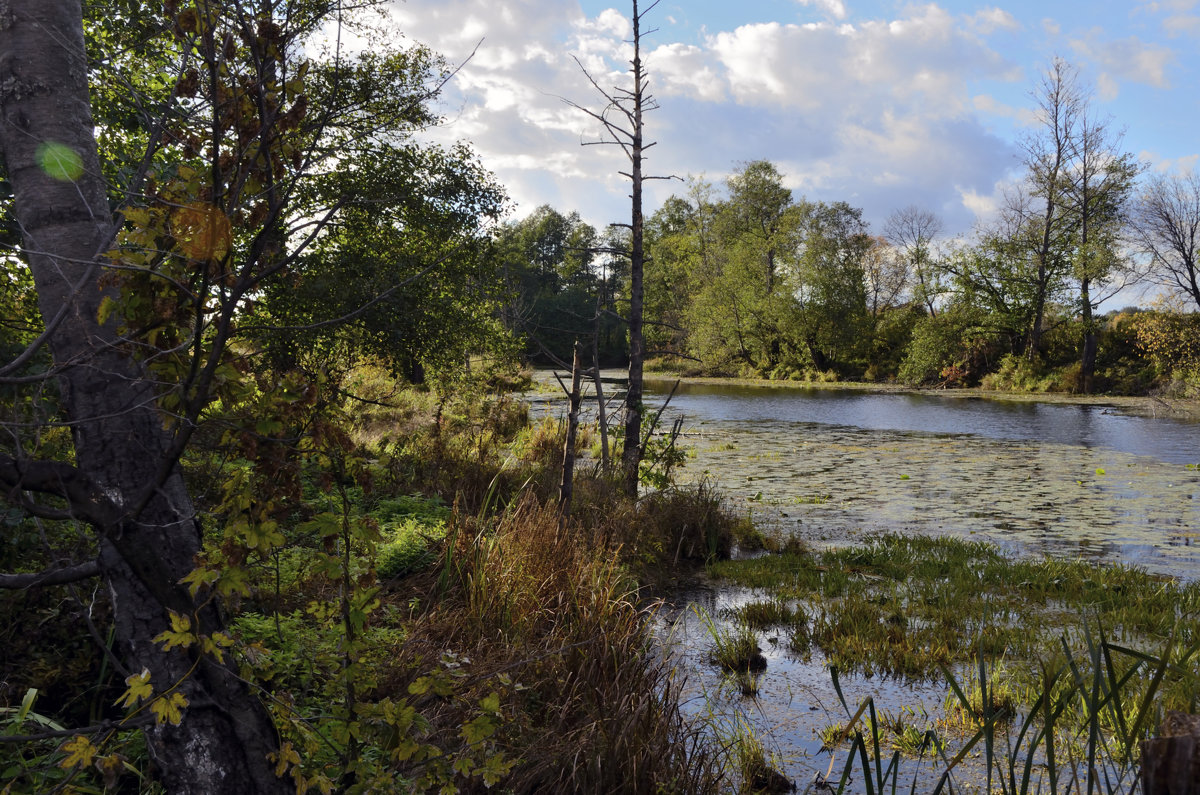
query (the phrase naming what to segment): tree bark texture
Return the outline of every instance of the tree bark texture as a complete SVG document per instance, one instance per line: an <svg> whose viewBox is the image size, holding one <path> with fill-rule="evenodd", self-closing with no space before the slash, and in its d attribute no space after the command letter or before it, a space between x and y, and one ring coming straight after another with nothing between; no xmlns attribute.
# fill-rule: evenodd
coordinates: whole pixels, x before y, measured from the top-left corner
<svg viewBox="0 0 1200 795"><path fill-rule="evenodd" d="M1142 790L1145 795L1200 795L1200 717L1172 711L1168 711L1158 737L1142 742Z"/></svg>
<svg viewBox="0 0 1200 795"><path fill-rule="evenodd" d="M640 53L640 20L637 1L633 1L633 40L634 48L633 71L633 127L630 153L632 162L631 177L632 194L629 341L630 348L627 392L625 402L625 417L623 457L625 491L631 496L637 496L641 457L644 347L643 328L644 298L643 275L644 256L643 241L643 109L644 77Z"/></svg>
<svg viewBox="0 0 1200 795"><path fill-rule="evenodd" d="M575 452L581 396L582 367L581 362L581 343L577 340L574 344L571 389L568 394L569 406L568 420L564 443L562 471L560 485L558 507L559 513L564 519L569 515L573 493L573 477L575 462Z"/></svg>
<svg viewBox="0 0 1200 795"><path fill-rule="evenodd" d="M165 723L147 730L148 747L160 778L170 793L249 793L287 791L266 758L277 746L277 734L266 710L229 668L208 657L198 661L185 650L163 652L152 638L170 627L168 610L192 617L200 634L220 630L222 623L216 605L198 606L178 580L192 570L201 539L193 508L175 462L167 458L170 438L156 409L154 388L140 364L122 347L113 321L99 325L99 305L110 289L102 286L103 254L112 244L114 226L101 173L90 110L80 0L0 0L0 146L15 197L15 212L42 313L48 323L65 307L65 318L48 339L66 413L73 434L75 465L60 465L59 482L43 488L67 497L71 513L95 527L99 540L99 569L110 591L119 651L130 671L148 670L156 694L177 685L189 702L178 727ZM19 458L0 459L0 483L11 496L34 486L40 463Z"/></svg>

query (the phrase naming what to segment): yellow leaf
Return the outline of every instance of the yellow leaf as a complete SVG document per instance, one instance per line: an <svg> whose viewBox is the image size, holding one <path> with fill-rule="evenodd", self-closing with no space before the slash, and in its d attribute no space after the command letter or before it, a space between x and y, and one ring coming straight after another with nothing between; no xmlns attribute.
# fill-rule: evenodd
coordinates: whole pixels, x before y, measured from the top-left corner
<svg viewBox="0 0 1200 795"><path fill-rule="evenodd" d="M74 767L85 767L90 765L98 750L87 737L78 734L59 749L69 755L58 765L64 769L70 769Z"/></svg>
<svg viewBox="0 0 1200 795"><path fill-rule="evenodd" d="M209 587L219 578L220 574L217 570L199 567L183 577L180 582L188 585L190 594L194 598L201 587Z"/></svg>
<svg viewBox="0 0 1200 795"><path fill-rule="evenodd" d="M275 773L276 777L280 777L287 771L288 767L300 764L300 756L293 746L290 741L282 744L278 753L270 755L276 760Z"/></svg>
<svg viewBox="0 0 1200 795"><path fill-rule="evenodd" d="M117 307L117 304L111 296L105 296L101 301L97 314L97 322L101 325L106 324L109 318Z"/></svg>
<svg viewBox="0 0 1200 795"><path fill-rule="evenodd" d="M146 668L141 673L132 675L126 678L127 689L116 703L121 706L130 707L151 696L153 691L150 682L150 672Z"/></svg>
<svg viewBox="0 0 1200 795"><path fill-rule="evenodd" d="M218 208L210 204L193 203L176 210L172 216L171 225L173 235L186 256L194 260L222 260L228 252L231 245L231 223L227 215Z"/></svg>
<svg viewBox="0 0 1200 795"><path fill-rule="evenodd" d="M150 704L150 708L156 717L156 722L160 725L166 721L174 725L179 725L182 719L182 711L189 703L186 697L177 690L167 695L161 696Z"/></svg>
<svg viewBox="0 0 1200 795"><path fill-rule="evenodd" d="M191 627L190 619L186 616L170 611L171 630L167 630L154 637L155 642L163 644L163 651L169 651L176 647L187 648L196 642L196 636L189 631Z"/></svg>

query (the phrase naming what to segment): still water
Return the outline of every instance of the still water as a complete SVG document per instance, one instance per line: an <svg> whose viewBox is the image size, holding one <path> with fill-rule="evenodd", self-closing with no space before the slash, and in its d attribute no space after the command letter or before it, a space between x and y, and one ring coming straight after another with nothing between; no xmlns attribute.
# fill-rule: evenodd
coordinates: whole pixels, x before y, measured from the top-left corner
<svg viewBox="0 0 1200 795"><path fill-rule="evenodd" d="M852 390L681 384L663 414L661 428L681 416L691 458L678 474L682 481L709 478L717 483L734 504L776 531L823 545L851 543L870 532L891 531L969 536L1020 554L1051 554L1135 564L1156 572L1194 580L1200 572L1200 422L1127 415L1112 407L905 393L875 393ZM649 387L650 402L660 405L673 382L655 381Z"/></svg>

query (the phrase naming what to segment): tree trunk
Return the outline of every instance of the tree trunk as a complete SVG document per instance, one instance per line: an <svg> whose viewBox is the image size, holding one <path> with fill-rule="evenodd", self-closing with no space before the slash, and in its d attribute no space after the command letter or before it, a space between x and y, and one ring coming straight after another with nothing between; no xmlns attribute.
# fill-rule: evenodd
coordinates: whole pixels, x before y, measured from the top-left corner
<svg viewBox="0 0 1200 795"><path fill-rule="evenodd" d="M579 412L581 404L581 382L582 376L581 353L581 345L577 339L574 345L571 388L567 396L569 401L569 411L563 451L563 461L559 493L558 506L560 521L564 521L569 514L573 493L573 479Z"/></svg>
<svg viewBox="0 0 1200 795"><path fill-rule="evenodd" d="M1200 795L1200 717L1168 710L1158 737L1141 742L1142 762L1142 790L1145 795Z"/></svg>
<svg viewBox="0 0 1200 795"><path fill-rule="evenodd" d="M66 315L49 340L74 444L74 471L92 499L71 504L73 514L87 518L99 534L99 566L111 596L119 652L130 671L147 670L156 695L176 685L189 702L178 727L167 723L147 730L148 749L161 780L171 794L288 792L266 758L277 746L277 735L267 712L229 668L208 657L198 663L187 651L163 652L152 638L170 627L168 610L193 617L195 631L210 634L223 626L215 603L200 607L177 581L191 570L201 542L194 512L179 472L167 455L171 440L156 410L154 388L139 364L121 347L113 319L102 327L97 321L101 300L114 292L101 286L102 254L112 244L113 224L99 165L88 95L80 0L10 0L0 3L0 145L14 194L16 215L43 317L49 322L65 307ZM10 459L14 472L29 473L37 464Z"/></svg>
<svg viewBox="0 0 1200 795"><path fill-rule="evenodd" d="M1081 393L1090 394L1094 387L1094 376L1098 345L1098 338L1094 325L1095 323L1091 304L1089 279L1085 277L1080 281L1080 294L1082 306L1082 321L1084 332L1081 348L1080 368L1078 388Z"/></svg>
<svg viewBox="0 0 1200 795"><path fill-rule="evenodd" d="M643 226L642 193L643 128L642 124L644 80L640 55L640 21L637 0L633 0L633 40L634 44L633 77L634 126L631 149L632 166L631 275L629 322L629 355L628 388L625 401L625 418L623 460L625 492L631 496L637 497L639 477L639 467L642 455L641 442L644 350L643 329L644 296L643 279Z"/></svg>

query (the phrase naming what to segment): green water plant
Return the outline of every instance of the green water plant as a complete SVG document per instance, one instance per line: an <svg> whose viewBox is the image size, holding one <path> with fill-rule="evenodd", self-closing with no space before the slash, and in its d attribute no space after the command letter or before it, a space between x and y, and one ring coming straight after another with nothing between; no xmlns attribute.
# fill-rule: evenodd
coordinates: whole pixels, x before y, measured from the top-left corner
<svg viewBox="0 0 1200 795"><path fill-rule="evenodd" d="M694 607L696 614L711 640L709 659L723 670L730 673L757 672L766 668L766 660L762 655L757 640L757 634L751 626L743 622L734 622L727 626L722 626L706 611L699 607Z"/></svg>

